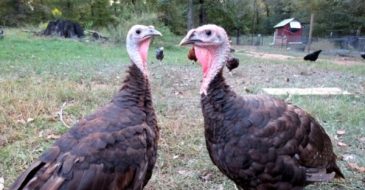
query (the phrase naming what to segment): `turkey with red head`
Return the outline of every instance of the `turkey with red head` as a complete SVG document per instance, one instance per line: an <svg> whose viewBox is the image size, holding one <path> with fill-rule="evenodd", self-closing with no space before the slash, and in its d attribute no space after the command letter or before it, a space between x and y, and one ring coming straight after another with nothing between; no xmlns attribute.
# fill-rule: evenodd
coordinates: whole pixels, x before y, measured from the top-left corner
<svg viewBox="0 0 365 190"><path fill-rule="evenodd" d="M95 189L142 189L151 177L157 154L157 144L159 133L155 113L153 109L147 69L147 55L150 42L153 37L162 35L153 26L135 25L129 30L126 40L127 50L132 63L123 85L110 102L92 114L83 118L63 135L26 170L14 183L10 189L42 189L47 190L86 189L90 190Z"/></svg>
<svg viewBox="0 0 365 190"><path fill-rule="evenodd" d="M224 29L218 26L209 24L190 30L180 44L185 45L190 44L194 46L196 56L203 68L203 80L200 88L202 112L203 112L206 143L210 157L215 165L238 186L245 189L278 189L282 190L301 189L306 185L313 182L328 181L336 177L344 177L336 163L336 156L333 151L331 140L319 123L308 113L296 106L270 96L260 95L250 95L240 96L233 92L226 83L222 71L229 54L230 46L227 35Z"/></svg>

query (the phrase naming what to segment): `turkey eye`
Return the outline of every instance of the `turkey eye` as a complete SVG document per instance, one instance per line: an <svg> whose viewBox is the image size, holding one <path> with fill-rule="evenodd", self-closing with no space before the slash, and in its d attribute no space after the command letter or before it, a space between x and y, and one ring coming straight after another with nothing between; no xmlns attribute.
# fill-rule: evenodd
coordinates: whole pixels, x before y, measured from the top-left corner
<svg viewBox="0 0 365 190"><path fill-rule="evenodd" d="M140 34L141 32L142 31L138 29L137 31L136 29L136 34Z"/></svg>
<svg viewBox="0 0 365 190"><path fill-rule="evenodd" d="M210 36L212 34L211 30L207 30L206 33L207 36Z"/></svg>

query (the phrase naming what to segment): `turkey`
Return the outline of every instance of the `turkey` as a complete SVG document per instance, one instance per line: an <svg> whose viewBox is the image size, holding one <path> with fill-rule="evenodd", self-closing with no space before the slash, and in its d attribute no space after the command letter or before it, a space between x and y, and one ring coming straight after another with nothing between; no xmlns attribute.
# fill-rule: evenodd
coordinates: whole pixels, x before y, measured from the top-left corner
<svg viewBox="0 0 365 190"><path fill-rule="evenodd" d="M305 61L313 61L313 62L317 60L319 55L320 54L322 50L317 50L319 51L316 51L306 55L304 58Z"/></svg>
<svg viewBox="0 0 365 190"><path fill-rule="evenodd" d="M313 182L329 181L336 177L344 177L336 163L336 156L333 151L331 140L324 130L316 120L301 108L270 96L258 95L252 95L240 96L233 92L225 82L222 70L228 55L230 46L227 35L224 29L218 26L209 24L190 30L179 45L193 44L197 59L202 64L203 78L200 91L201 95L201 103L204 120L205 138L208 151L213 162L225 175L235 182L238 187L245 189L277 189L281 190L302 189L306 185Z"/></svg>
<svg viewBox="0 0 365 190"><path fill-rule="evenodd" d="M156 50L156 58L160 63L161 65L163 58L164 60L164 47L160 47L160 48Z"/></svg>
<svg viewBox="0 0 365 190"><path fill-rule="evenodd" d="M147 71L147 53L152 37L162 35L152 26L135 25L128 31L126 42L127 50L132 63L123 85L110 102L92 114L83 118L63 135L28 168L14 183L10 189L45 189L49 190L68 189L142 189L147 183L151 176L156 159L159 132L153 107Z"/></svg>
<svg viewBox="0 0 365 190"><path fill-rule="evenodd" d="M239 66L239 59L234 57L229 57L226 62L226 67L228 68L229 72L230 74L231 72L231 71Z"/></svg>

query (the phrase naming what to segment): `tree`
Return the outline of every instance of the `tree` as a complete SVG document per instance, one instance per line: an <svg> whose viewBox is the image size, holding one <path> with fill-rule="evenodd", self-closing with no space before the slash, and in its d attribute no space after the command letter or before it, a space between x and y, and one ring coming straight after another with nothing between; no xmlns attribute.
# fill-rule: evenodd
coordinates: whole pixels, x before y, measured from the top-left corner
<svg viewBox="0 0 365 190"><path fill-rule="evenodd" d="M309 1L305 0L299 0L301 1L297 1L297 6L302 8L303 9L308 13L310 13L310 27L309 31L307 44L305 48L306 52L310 52L312 40L312 36L314 28L314 22L315 14L319 12L324 3L324 0L313 0Z"/></svg>
<svg viewBox="0 0 365 190"><path fill-rule="evenodd" d="M189 30L193 28L194 26L194 18L193 9L194 7L193 0L188 0L188 6L187 21L187 29Z"/></svg>

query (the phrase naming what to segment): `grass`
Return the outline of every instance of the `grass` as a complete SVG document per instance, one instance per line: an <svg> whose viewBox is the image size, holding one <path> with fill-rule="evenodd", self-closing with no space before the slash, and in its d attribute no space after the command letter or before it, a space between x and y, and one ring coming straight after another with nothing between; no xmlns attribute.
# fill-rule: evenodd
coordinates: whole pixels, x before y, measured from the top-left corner
<svg viewBox="0 0 365 190"><path fill-rule="evenodd" d="M111 96L117 91L125 75L125 71L129 63L124 46L112 44L50 38L35 37L17 30L7 30L5 38L0 42L0 176L5 177L5 186L8 187L22 171L44 151L54 140L51 135L60 135L68 130L60 121L57 114L65 101L63 116L66 123L72 125L79 119L109 101ZM200 66L191 64L186 58L187 49L175 45L181 39L177 38L175 44L166 44L164 65L158 65L153 56L156 46L151 47L149 59L153 62L149 66L155 109L157 113L161 136L159 143L159 156L153 176L146 189L234 189L233 183L220 173L211 162L205 147L203 132L203 122L198 94L201 77ZM355 94L351 96L291 96L289 101L305 109L316 117L332 138L336 154L341 157L350 154L356 157L356 163L365 167L365 142L361 141L365 134L363 128L365 124L365 72L364 65L335 65L331 59L324 58L314 63L303 62L300 57L288 60L275 60L251 57L243 53L237 53L242 65L233 72L233 77L226 75L227 80L234 90L241 94L254 93L260 94L263 87L340 87ZM346 161L338 160L339 165L346 176L345 180L308 186L307 189L358 189L363 187L363 174L349 168ZM347 134L336 137L336 130L345 129ZM164 40L156 38L154 44L163 45ZM339 141L346 143L346 147L336 146ZM168 42L173 41L170 36Z"/></svg>

